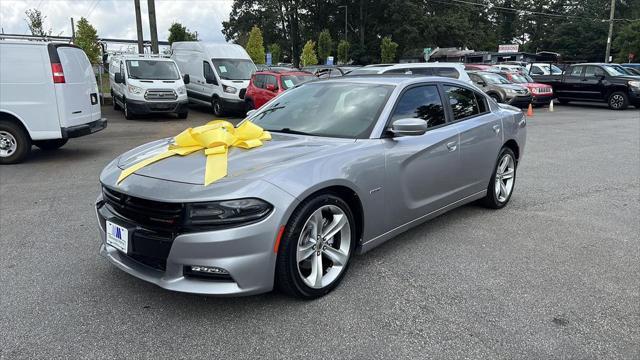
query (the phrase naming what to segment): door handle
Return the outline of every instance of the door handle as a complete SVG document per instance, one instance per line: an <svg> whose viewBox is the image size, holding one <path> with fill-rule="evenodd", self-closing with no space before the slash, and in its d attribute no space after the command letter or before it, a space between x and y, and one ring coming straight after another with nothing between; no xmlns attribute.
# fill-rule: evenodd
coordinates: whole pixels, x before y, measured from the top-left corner
<svg viewBox="0 0 640 360"><path fill-rule="evenodd" d="M496 134L499 134L501 129L500 127L501 126L497 124L493 126L493 129Z"/></svg>
<svg viewBox="0 0 640 360"><path fill-rule="evenodd" d="M446 144L446 146L451 153L457 149L457 142L453 141Z"/></svg>

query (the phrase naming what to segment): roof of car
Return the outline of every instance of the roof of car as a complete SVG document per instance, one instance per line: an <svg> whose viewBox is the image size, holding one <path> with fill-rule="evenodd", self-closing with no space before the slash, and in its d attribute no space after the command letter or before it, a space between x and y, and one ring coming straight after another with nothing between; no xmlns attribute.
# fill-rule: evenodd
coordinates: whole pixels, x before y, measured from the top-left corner
<svg viewBox="0 0 640 360"><path fill-rule="evenodd" d="M293 69L289 70L275 69L270 69L268 70L264 70L256 71L255 74L261 74L261 75L265 74L276 75L281 74L279 75L295 74L314 75L309 72L301 70Z"/></svg>
<svg viewBox="0 0 640 360"><path fill-rule="evenodd" d="M428 81L444 81L468 85L468 83L452 78L446 77L405 74L394 74L390 75L380 74L361 74L363 75L358 75L330 78L321 80L313 83L337 82L358 83L365 83L385 85L400 85L413 83L427 80Z"/></svg>

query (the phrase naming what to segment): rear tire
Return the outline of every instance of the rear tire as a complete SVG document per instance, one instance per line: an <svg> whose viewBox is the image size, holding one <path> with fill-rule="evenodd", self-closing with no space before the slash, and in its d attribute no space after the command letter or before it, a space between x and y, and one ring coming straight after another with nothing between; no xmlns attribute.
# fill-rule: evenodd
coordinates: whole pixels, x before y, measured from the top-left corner
<svg viewBox="0 0 640 360"><path fill-rule="evenodd" d="M20 126L12 122L0 120L0 164L13 164L22 162L29 154L31 149L31 140L27 132Z"/></svg>
<svg viewBox="0 0 640 360"><path fill-rule="evenodd" d="M623 110L627 108L629 104L629 101L628 96L625 92L617 91L610 94L607 101L609 108L613 110Z"/></svg>
<svg viewBox="0 0 640 360"><path fill-rule="evenodd" d="M306 299L313 299L323 296L338 286L346 272L357 241L354 217L347 203L337 196L327 193L304 201L295 211L286 226L285 231L281 239L277 257L275 279L277 287L283 292L291 296ZM316 269L320 269L319 277L315 277L318 273ZM321 234L326 234L324 239Z"/></svg>
<svg viewBox="0 0 640 360"><path fill-rule="evenodd" d="M517 161L515 155L511 149L506 147L503 147L498 156L487 190L485 198L481 199L480 202L483 206L493 209L499 209L505 206L509 201L515 187L517 165Z"/></svg>
<svg viewBox="0 0 640 360"><path fill-rule="evenodd" d="M68 139L53 139L51 140L46 140L34 141L33 143L39 148L47 151L54 150L58 149L63 146L68 142Z"/></svg>
<svg viewBox="0 0 640 360"><path fill-rule="evenodd" d="M113 91L111 91L111 93L113 109L117 111L121 109L117 102L116 97Z"/></svg>

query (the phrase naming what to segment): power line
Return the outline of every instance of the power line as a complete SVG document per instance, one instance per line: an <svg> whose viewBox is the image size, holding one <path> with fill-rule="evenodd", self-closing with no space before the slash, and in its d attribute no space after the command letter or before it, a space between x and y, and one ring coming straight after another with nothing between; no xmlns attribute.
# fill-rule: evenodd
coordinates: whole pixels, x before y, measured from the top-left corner
<svg viewBox="0 0 640 360"><path fill-rule="evenodd" d="M91 14L95 8L96 8L99 3L100 0L95 0L95 1L88 11L86 16L85 17L87 20Z"/></svg>

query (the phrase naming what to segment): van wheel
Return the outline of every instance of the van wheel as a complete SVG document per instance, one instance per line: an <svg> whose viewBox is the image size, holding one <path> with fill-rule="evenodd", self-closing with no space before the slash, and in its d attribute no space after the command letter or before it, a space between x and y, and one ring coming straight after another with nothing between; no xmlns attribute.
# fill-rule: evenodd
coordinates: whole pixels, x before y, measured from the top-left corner
<svg viewBox="0 0 640 360"><path fill-rule="evenodd" d="M22 127L14 123L6 121L0 121L0 164L12 164L21 162L29 155L31 148L31 139Z"/></svg>
<svg viewBox="0 0 640 360"><path fill-rule="evenodd" d="M111 90L111 93L113 109L117 111L120 110L120 106L118 104L114 93Z"/></svg>
<svg viewBox="0 0 640 360"><path fill-rule="evenodd" d="M618 91L610 94L608 100L608 105L610 109L617 110L623 110L627 108L629 104L629 102L627 94L623 92Z"/></svg>
<svg viewBox="0 0 640 360"><path fill-rule="evenodd" d="M221 104L219 99L215 98L213 98L212 101L212 107L214 115L219 117L224 116L224 112Z"/></svg>
<svg viewBox="0 0 640 360"><path fill-rule="evenodd" d="M34 141L33 143L39 148L43 150L55 150L65 145L68 141L68 139L54 139L50 140L46 140Z"/></svg>
<svg viewBox="0 0 640 360"><path fill-rule="evenodd" d="M188 111L183 112L177 113L177 117L180 119L186 119L188 116Z"/></svg>
<svg viewBox="0 0 640 360"><path fill-rule="evenodd" d="M124 98L123 97L124 110L123 108L125 118L128 120L130 120L134 119L134 118L133 114L129 111L126 99Z"/></svg>

